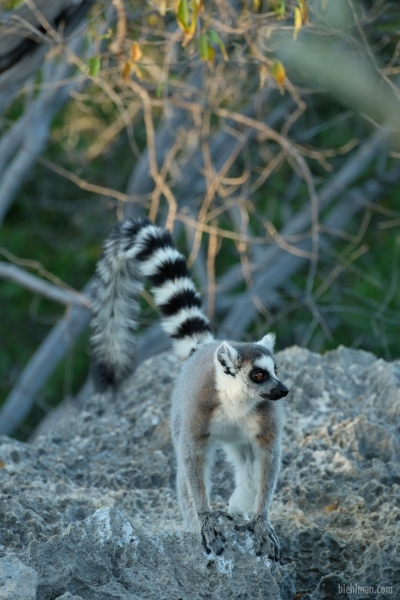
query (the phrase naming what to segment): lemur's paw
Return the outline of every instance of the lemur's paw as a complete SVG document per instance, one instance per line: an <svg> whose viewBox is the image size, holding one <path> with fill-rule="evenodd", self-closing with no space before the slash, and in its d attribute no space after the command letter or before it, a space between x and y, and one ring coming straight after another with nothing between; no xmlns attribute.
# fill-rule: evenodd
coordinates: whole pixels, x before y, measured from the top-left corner
<svg viewBox="0 0 400 600"><path fill-rule="evenodd" d="M201 530L201 538L203 547L207 554L213 552L217 555L223 554L225 538L218 526L218 521L219 517L224 517L232 520L232 518L229 514L222 511L208 511L199 513L199 517Z"/></svg>
<svg viewBox="0 0 400 600"><path fill-rule="evenodd" d="M234 526L236 530L248 530L253 533L253 541L256 555L259 556L263 553L263 549L266 548L268 557L277 562L280 560L280 544L274 529L271 524L262 514L241 525Z"/></svg>
<svg viewBox="0 0 400 600"><path fill-rule="evenodd" d="M217 517L223 517L231 521L234 520L234 517L228 512L220 510L216 510L211 513Z"/></svg>

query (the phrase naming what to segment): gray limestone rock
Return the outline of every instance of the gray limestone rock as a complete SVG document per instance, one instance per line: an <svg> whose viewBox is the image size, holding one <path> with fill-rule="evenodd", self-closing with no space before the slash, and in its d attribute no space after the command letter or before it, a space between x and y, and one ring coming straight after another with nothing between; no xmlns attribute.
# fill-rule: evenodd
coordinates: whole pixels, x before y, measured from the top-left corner
<svg viewBox="0 0 400 600"><path fill-rule="evenodd" d="M280 566L254 555L250 533L236 532L231 522L222 522L227 541L224 553L219 557L204 555L198 535L183 532L174 489L175 465L169 433L170 392L180 364L170 353L144 362L117 394L92 395L81 410L69 410L63 421L29 445L4 437L0 439L0 553L4 561L21 561L32 572L31 590L37 590L37 600L146 599L264 598L303 599L346 598L345 586L352 590L348 598L400 599L400 362L387 363L366 352L340 348L323 356L295 347L278 354L281 377L291 391L285 400L286 420L279 484L272 505L271 519L283 547ZM220 454L213 476L213 501L216 508L225 509L233 484L231 471Z"/></svg>
<svg viewBox="0 0 400 600"><path fill-rule="evenodd" d="M38 575L32 568L28 567L14 556L0 558L0 600L35 600L37 587Z"/></svg>
<svg viewBox="0 0 400 600"><path fill-rule="evenodd" d="M256 558L249 536L240 536L231 528L224 528L229 543L223 556L205 557L195 534L184 534L180 531L160 531L158 535L150 535L138 528L134 529L123 513L116 509L102 508L83 521L73 523L59 536L54 536L47 543L34 542L30 544L27 555L27 561L42 572L38 590L38 599L50 600L66 589L86 600L106 600L113 598L128 600L139 598L177 598L197 600L203 598L252 598L266 600L279 600L281 590L294 595L294 565L281 568L265 558Z"/></svg>

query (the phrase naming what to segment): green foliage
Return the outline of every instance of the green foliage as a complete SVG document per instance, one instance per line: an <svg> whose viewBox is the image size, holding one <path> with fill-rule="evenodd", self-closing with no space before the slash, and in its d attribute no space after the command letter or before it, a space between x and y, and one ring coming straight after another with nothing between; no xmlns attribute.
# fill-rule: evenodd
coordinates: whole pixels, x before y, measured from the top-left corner
<svg viewBox="0 0 400 600"><path fill-rule="evenodd" d="M99 56L94 56L96 57L91 57L88 64L89 68L89 75L92 77L97 77L101 69L101 60Z"/></svg>
<svg viewBox="0 0 400 600"><path fill-rule="evenodd" d="M12 10L18 8L22 3L23 5L24 0L3 0L2 5L1 7L6 10Z"/></svg>

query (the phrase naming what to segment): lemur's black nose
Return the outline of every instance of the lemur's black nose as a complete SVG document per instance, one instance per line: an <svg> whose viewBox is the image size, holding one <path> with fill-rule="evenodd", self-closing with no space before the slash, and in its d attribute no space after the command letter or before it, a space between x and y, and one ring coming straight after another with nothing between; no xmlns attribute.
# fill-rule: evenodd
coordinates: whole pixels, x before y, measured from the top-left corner
<svg viewBox="0 0 400 600"><path fill-rule="evenodd" d="M277 400L287 395L289 391L287 387L283 384L280 381L279 383L276 387L272 389L270 393L271 397L275 400Z"/></svg>

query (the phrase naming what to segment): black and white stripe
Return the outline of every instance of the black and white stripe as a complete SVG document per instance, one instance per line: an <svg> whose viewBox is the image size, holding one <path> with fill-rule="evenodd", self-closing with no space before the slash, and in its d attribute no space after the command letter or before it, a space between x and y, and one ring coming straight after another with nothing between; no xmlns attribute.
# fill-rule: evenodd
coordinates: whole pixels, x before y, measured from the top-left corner
<svg viewBox="0 0 400 600"><path fill-rule="evenodd" d="M151 284L155 301L161 313L163 327L173 340L175 352L182 358L186 358L200 345L212 340L209 321L201 309L201 299L190 276L185 259L176 249L169 232L147 222L137 235L133 250L133 255L143 276L148 278Z"/></svg>
<svg viewBox="0 0 400 600"><path fill-rule="evenodd" d="M161 313L163 327L172 339L175 352L182 358L186 358L198 347L213 340L209 322L201 308L201 299L190 276L185 259L175 248L170 233L154 225L147 219L128 220L117 226L105 243L102 257L97 265L94 303L93 332L92 339L94 359L94 370L98 385L103 388L111 384L117 384L131 371L135 353L134 332L137 325L137 318L139 309L138 296L143 286L144 277L149 279L156 303Z"/></svg>

